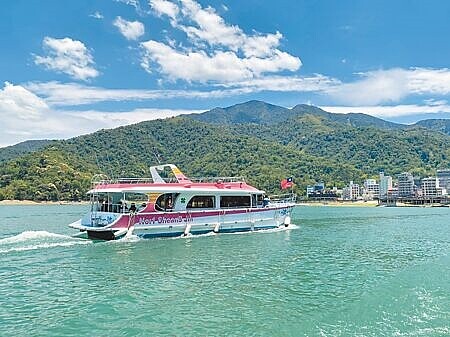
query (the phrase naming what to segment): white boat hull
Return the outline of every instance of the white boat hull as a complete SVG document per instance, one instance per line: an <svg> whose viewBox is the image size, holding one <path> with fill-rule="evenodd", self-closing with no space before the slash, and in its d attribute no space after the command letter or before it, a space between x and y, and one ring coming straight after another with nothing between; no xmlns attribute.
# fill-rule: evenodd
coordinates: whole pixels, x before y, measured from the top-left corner
<svg viewBox="0 0 450 337"><path fill-rule="evenodd" d="M124 214L117 218L114 218L113 222L104 226L91 226L90 220L94 215L90 214L81 220L70 225L71 227L87 232L90 238L110 240L121 238L132 228L132 234L142 238L169 237L204 234L209 232L222 233L253 231L276 228L290 224L290 214L295 204L285 204L272 207L264 208L207 211L185 212L169 213L171 212L149 213L138 213L134 215ZM107 213L103 214L96 214L97 217L108 217Z"/></svg>

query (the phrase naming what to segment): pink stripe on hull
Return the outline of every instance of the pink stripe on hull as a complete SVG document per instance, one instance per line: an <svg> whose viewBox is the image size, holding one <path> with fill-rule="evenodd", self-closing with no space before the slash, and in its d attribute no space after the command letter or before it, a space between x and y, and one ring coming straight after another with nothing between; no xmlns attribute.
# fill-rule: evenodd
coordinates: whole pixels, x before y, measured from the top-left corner
<svg viewBox="0 0 450 337"><path fill-rule="evenodd" d="M285 207L273 208L264 208L244 209L224 210L204 211L182 212L167 212L141 213L137 213L134 217L133 223L139 222L147 224L178 224L190 222L192 218L211 217L211 216L228 215L251 213L256 213L290 208L294 206L283 206ZM130 214L125 214L110 228L127 228L129 224Z"/></svg>

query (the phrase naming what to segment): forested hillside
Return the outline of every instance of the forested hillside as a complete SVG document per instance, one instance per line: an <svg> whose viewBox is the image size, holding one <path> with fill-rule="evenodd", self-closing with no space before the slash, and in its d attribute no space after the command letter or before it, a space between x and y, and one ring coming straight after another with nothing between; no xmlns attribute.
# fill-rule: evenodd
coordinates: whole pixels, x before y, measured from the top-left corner
<svg viewBox="0 0 450 337"><path fill-rule="evenodd" d="M22 155L36 151L43 148L48 145L53 141L49 140L29 140L14 145L5 147L0 149L0 163L16 158Z"/></svg>
<svg viewBox="0 0 450 337"><path fill-rule="evenodd" d="M84 197L94 173L105 173L110 176L149 176L149 166L157 164L155 153L159 155L163 162L176 164L189 176L245 176L247 181L271 193L279 191L279 181L286 176L294 176L298 192L303 193L305 186L316 181L325 181L328 186L343 186L350 180L358 181L377 175L381 169L392 175L408 170L421 175L433 174L437 168L450 167L450 136L422 128L407 128L368 116L356 114L334 115L314 107L303 105L288 109L253 101L224 109L217 108L203 114L144 122L111 130L103 130L68 140L53 142L43 149L23 155L0 165L0 199L67 200L77 200Z"/></svg>
<svg viewBox="0 0 450 337"><path fill-rule="evenodd" d="M415 124L417 126L423 127L436 131L444 133L448 135L450 135L450 119L430 119L426 120L420 121Z"/></svg>

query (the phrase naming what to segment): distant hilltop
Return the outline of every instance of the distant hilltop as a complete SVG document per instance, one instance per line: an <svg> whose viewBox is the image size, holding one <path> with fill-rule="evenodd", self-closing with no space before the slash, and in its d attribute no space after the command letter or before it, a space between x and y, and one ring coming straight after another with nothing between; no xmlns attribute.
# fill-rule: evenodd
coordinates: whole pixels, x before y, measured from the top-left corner
<svg viewBox="0 0 450 337"><path fill-rule="evenodd" d="M450 168L450 145L449 120L425 120L412 125L397 124L364 114L333 114L313 106L301 104L289 109L259 101L250 101L225 108L215 108L203 113L143 122L114 129L100 131L66 140L23 143L0 149L0 199L63 200L76 200L83 199L93 173L104 173L110 176L147 176L149 166L157 163L157 158L177 164L189 176L245 176L249 182L270 192L278 192L280 179L290 176L294 177L295 187L301 193L316 181L327 181L334 186L343 187L350 180L358 181L377 176L380 171L388 171L395 175L407 170L418 176L434 175L437 169Z"/></svg>

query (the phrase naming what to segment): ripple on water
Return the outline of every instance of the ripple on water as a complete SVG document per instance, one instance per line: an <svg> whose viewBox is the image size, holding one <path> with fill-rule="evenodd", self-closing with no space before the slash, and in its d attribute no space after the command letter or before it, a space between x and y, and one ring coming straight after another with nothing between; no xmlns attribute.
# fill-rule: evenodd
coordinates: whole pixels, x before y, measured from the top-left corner
<svg viewBox="0 0 450 337"><path fill-rule="evenodd" d="M358 209L314 208L303 207L296 210L292 218L298 229L267 231L235 235L223 234L171 239L141 240L132 237L114 242L91 242L60 234L62 223L71 223L75 208L71 209L66 221L59 220L49 224L43 215L31 228L22 227L18 234L10 235L11 225L0 233L0 250L8 250L0 254L0 299L8 299L0 304L1 331L5 336L30 335L101 335L107 333L111 336L136 335L237 335L336 336L359 335L367 336L396 335L415 336L448 334L449 286L443 276L450 274L448 256L450 244L449 210ZM26 212L37 211L54 215L60 208L37 207ZM29 250L17 250L34 246Z"/></svg>

